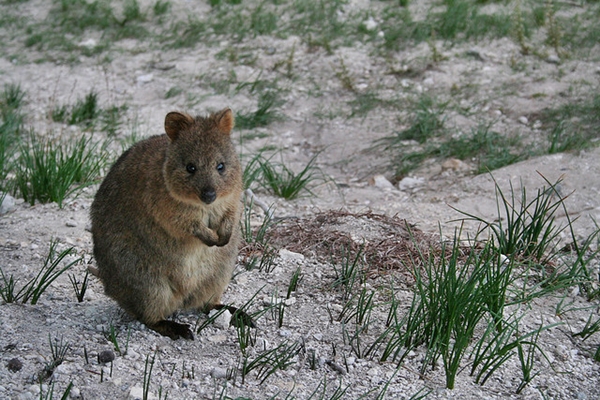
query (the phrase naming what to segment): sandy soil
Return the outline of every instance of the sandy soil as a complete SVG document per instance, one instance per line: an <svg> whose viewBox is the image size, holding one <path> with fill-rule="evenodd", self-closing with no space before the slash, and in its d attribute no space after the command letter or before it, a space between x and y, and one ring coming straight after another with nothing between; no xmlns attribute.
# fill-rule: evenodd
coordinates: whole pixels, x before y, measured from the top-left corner
<svg viewBox="0 0 600 400"><path fill-rule="evenodd" d="M71 104L92 90L97 91L103 106L127 104L128 108L118 138L128 137L134 129L140 137L162 133L165 113L178 109L201 114L228 106L241 112L255 109L257 97L246 91L234 91L235 83L277 78L285 101L279 110L284 119L257 130L266 137L242 141L241 154L252 154L267 145L282 149L282 157L294 168L300 168L318 153L317 165L327 179L311 189L316 195L286 202L257 189L258 198L273 206L276 219L310 218L320 212L339 210L357 213L371 212L405 219L423 232L451 236L463 211L492 220L497 217L494 182L489 174L473 176L471 163L444 164L444 160L434 160L412 174L416 184L400 191L397 185L372 184L379 174L392 181L394 173L381 153L369 151L373 141L405 127L397 118L403 111L378 107L365 117L348 118L354 94L345 89L336 75L342 60L359 91L377 89L379 94L397 102L425 92L470 108L470 118L451 110L446 123L460 131L468 131L482 118L495 118L494 130L508 134L517 132L535 142L543 133L534 116L545 108L574 99L591 85L598 85L600 65L593 57L566 60L558 64L535 57L522 57L522 70L511 69L511 58L520 51L510 38L448 47L439 42L444 59L428 67L429 46L425 43L397 53L392 61L374 56L366 45L314 51L295 36L285 38L257 37L243 44L253 49L256 60L252 66L233 63L215 56L232 43L178 50L153 49L129 39L115 42L110 63L82 55L76 63L33 62L45 54L13 42L14 49L26 52L17 60L6 54L0 58L0 84L19 83L26 92L27 125L39 133L57 137L81 136L80 128L52 122L48 115L56 104ZM122 313L116 303L105 296L99 281L92 277L83 303L78 303L66 273L54 282L37 305L0 304L0 398L37 399L41 390L36 378L51 358L49 341L62 340L71 345L65 360L41 387L45 394L54 383L56 397L72 381L71 398L99 399L142 398L145 360L156 354L149 398L159 398L159 389L171 399L198 398L287 398L307 399L321 385L314 398L331 398L337 387L347 388L341 399L375 398L388 382L387 398L409 398L418 393L440 398L600 399L599 365L592 357L600 342L598 334L585 341L571 336L582 329L595 304L590 303L575 290L541 299L512 310L524 314L524 327L532 329L542 324L563 323L542 333L540 341L547 358L537 357L534 369L538 374L519 396L514 393L521 379L517 356L512 358L483 386L475 384L466 362L454 390L445 389L443 368L439 365L419 373L425 349L412 353L398 369L395 363L359 357L344 338L348 327L330 316L340 314L344 299L330 286L335 276L334 267L309 252L279 253L270 272L238 268L223 301L240 306L255 295L254 311L284 300L291 275L300 267L304 278L290 299L281 329L269 311L259 321L256 345L247 350L250 359L283 343L299 343L301 350L288 369L274 373L263 382L253 371L242 384L239 368L242 358L235 329L221 324L210 325L191 341L165 339ZM42 266L52 238L60 240L60 250L71 246L86 260L69 271L80 279L88 265L93 265L88 212L97 186L91 186L61 209L55 204L29 205L18 199L15 208L0 218L0 268L26 281ZM547 182L559 182L562 195L570 194L565 203L578 237L587 237L600 219L600 149L594 148L579 153L541 156L494 171L492 176L504 191L523 186L532 194ZM397 284L397 295L404 311L410 303L410 287L398 283L402 270L369 279L364 287L376 290L372 324L365 347L385 328L387 286ZM106 365L98 361L99 352L115 349L102 332L116 326L121 347L129 340L127 350ZM44 1L15 4L25 14L41 20L48 11ZM284 78L273 66L287 58L294 46L293 80ZM350 227L355 238L365 238L376 224L363 218ZM415 76L399 78L388 73L390 64L421 69ZM208 5L173 2L173 13L191 7L195 13L207 12ZM216 93L211 84L235 74L227 94ZM199 314L184 311L177 318L195 325ZM555 309L561 301L575 311L558 316ZM184 88L181 95L167 99L164 94L172 87ZM24 364L14 373L6 365L16 357ZM478 226L467 222L463 235L475 233ZM229 370L239 372L235 379L225 380ZM481 58L464 56L474 50ZM96 38L92 32L80 42ZM311 370L311 353L316 360Z"/></svg>

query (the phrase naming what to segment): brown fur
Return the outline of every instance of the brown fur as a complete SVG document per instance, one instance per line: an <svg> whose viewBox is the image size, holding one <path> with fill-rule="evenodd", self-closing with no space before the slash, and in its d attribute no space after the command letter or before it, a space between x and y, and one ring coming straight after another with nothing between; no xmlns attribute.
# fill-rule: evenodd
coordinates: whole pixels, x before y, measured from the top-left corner
<svg viewBox="0 0 600 400"><path fill-rule="evenodd" d="M101 186L92 205L91 214L95 257L106 294L116 300L124 309L149 327L166 336L194 338L187 326L164 320L172 313L181 308L207 309L219 304L221 296L231 278L240 242L239 221L241 210L242 175L239 159L230 138L233 121L232 110L226 109L205 118L174 112L167 115L165 121L166 135L152 137L136 144L122 155L111 169Z"/></svg>

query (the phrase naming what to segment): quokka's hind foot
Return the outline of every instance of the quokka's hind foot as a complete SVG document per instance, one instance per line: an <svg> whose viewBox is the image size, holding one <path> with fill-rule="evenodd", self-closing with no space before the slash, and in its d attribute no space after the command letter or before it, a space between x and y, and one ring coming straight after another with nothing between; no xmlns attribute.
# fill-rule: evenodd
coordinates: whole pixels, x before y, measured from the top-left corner
<svg viewBox="0 0 600 400"><path fill-rule="evenodd" d="M245 312L233 306L220 304L217 304L211 307L216 310L227 309L232 315L231 324L239 328L242 324L249 327L254 328L258 327L254 321L253 321L252 317Z"/></svg>
<svg viewBox="0 0 600 400"><path fill-rule="evenodd" d="M146 324L148 328L153 330L164 336L170 337L171 339L176 340L182 338L189 340L194 340L194 336L192 331L189 325L185 324L181 324L173 321L166 320L162 320L154 324Z"/></svg>

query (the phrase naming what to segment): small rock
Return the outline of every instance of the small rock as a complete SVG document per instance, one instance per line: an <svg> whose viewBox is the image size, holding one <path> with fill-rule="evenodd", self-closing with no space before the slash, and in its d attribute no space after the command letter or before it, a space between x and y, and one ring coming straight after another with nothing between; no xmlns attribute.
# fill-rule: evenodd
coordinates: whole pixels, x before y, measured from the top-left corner
<svg viewBox="0 0 600 400"><path fill-rule="evenodd" d="M125 356L126 359L135 361L136 360L141 358L140 354L130 348L129 348L126 353Z"/></svg>
<svg viewBox="0 0 600 400"><path fill-rule="evenodd" d="M0 215L5 214L14 210L15 208L15 198L7 194L4 194L0 192L0 198L4 197L1 202L0 207Z"/></svg>
<svg viewBox="0 0 600 400"><path fill-rule="evenodd" d="M233 282L240 285L244 285L248 283L248 276L240 274L238 275L237 275L232 279L232 283Z"/></svg>
<svg viewBox="0 0 600 400"><path fill-rule="evenodd" d="M29 392L34 394L35 395L40 393L40 390L42 393L47 391L48 387L48 385L47 384L43 384L41 385L33 385L29 386L28 390Z"/></svg>
<svg viewBox="0 0 600 400"><path fill-rule="evenodd" d="M523 116L522 116L518 118L518 122L524 125L527 125L528 123L529 122L527 117Z"/></svg>
<svg viewBox="0 0 600 400"><path fill-rule="evenodd" d="M424 182L424 178L423 178L404 177L398 184L398 188L403 191L410 190L418 187L423 185L425 181Z"/></svg>
<svg viewBox="0 0 600 400"><path fill-rule="evenodd" d="M320 369L321 368L327 363L327 361L325 357L319 357L317 361L317 365Z"/></svg>
<svg viewBox="0 0 600 400"><path fill-rule="evenodd" d="M292 252L286 249L280 249L279 252L279 257L284 261L295 261L299 262L304 261L305 258L303 254Z"/></svg>
<svg viewBox="0 0 600 400"><path fill-rule="evenodd" d="M68 221L66 223L67 228L68 227L76 227L78 226L76 222L72 220Z"/></svg>
<svg viewBox="0 0 600 400"><path fill-rule="evenodd" d="M21 370L23 366L23 364L18 358L14 358L10 360L9 360L7 364L7 368L12 372L17 372Z"/></svg>
<svg viewBox="0 0 600 400"><path fill-rule="evenodd" d="M372 31L376 29L378 25L376 21L371 17L369 17L364 23L363 21L363 25L367 31Z"/></svg>
<svg viewBox="0 0 600 400"><path fill-rule="evenodd" d="M571 297L575 297L579 295L580 293L579 287L578 286L574 286L571 290L570 295Z"/></svg>
<svg viewBox="0 0 600 400"><path fill-rule="evenodd" d="M71 371L71 370L68 365L63 363L63 364L58 365L54 370L54 374L59 375L68 375Z"/></svg>
<svg viewBox="0 0 600 400"><path fill-rule="evenodd" d="M291 297L287 299L283 299L283 303L287 306L290 306L296 303L297 299L293 297Z"/></svg>
<svg viewBox="0 0 600 400"><path fill-rule="evenodd" d="M553 64L560 64L561 60L560 59L557 55L551 55L546 58L546 62Z"/></svg>
<svg viewBox="0 0 600 400"><path fill-rule="evenodd" d="M323 339L323 335L319 333L317 333L312 336L318 341L322 341Z"/></svg>
<svg viewBox="0 0 600 400"><path fill-rule="evenodd" d="M80 389L76 387L72 387L70 393L69 392L69 397L75 399L80 399L81 397L81 393Z"/></svg>
<svg viewBox="0 0 600 400"><path fill-rule="evenodd" d="M228 372L227 374L227 369L219 367L216 367L212 369L211 373L211 377L212 377L215 379L223 379L227 378Z"/></svg>
<svg viewBox="0 0 600 400"><path fill-rule="evenodd" d="M135 386L130 389L130 391L128 397L128 399L134 400L138 400L147 399L155 400L158 398L152 393L146 393L147 397L144 397L144 391L143 387L139 386Z"/></svg>
<svg viewBox="0 0 600 400"><path fill-rule="evenodd" d="M215 326L220 329L226 329L230 326L231 322L232 315L230 311L229 310L225 310L219 315L218 315L214 321L214 326ZM211 310L210 314L209 312L209 317L214 316L214 314L220 311L215 310Z"/></svg>
<svg viewBox="0 0 600 400"><path fill-rule="evenodd" d="M208 340L214 343L223 343L227 340L227 336L225 335L215 335L208 337Z"/></svg>
<svg viewBox="0 0 600 400"><path fill-rule="evenodd" d="M377 187L381 189L395 189L394 185L386 178L382 175L376 175L372 177L371 177L369 181L369 184L373 186Z"/></svg>
<svg viewBox="0 0 600 400"><path fill-rule="evenodd" d="M94 39L90 38L79 43L79 46L82 47L92 48L96 47L97 43L98 42Z"/></svg>
<svg viewBox="0 0 600 400"><path fill-rule="evenodd" d="M103 350L105 351L101 351L98 355L98 362L103 364L111 362L115 359L115 355L113 351L109 350Z"/></svg>
<svg viewBox="0 0 600 400"><path fill-rule="evenodd" d="M143 84L148 83L153 81L153 74L147 74L145 75L141 75L136 78L136 82L139 84Z"/></svg>

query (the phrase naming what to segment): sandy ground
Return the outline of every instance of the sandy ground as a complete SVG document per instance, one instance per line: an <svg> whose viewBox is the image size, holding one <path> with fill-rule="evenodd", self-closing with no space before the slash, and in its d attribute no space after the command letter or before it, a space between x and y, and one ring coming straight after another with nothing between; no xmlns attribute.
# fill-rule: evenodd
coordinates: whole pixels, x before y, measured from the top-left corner
<svg viewBox="0 0 600 400"><path fill-rule="evenodd" d="M444 100L452 99L452 88L465 88L453 102L470 107L470 118L451 110L446 123L459 132L471 130L481 116L496 119L495 130L508 134L517 132L535 142L543 133L534 116L543 109L575 98L599 80L599 63L592 58L567 60L559 65L533 57L523 57L523 70L515 71L510 64L519 47L508 39L446 47L439 43L445 59L428 68L424 60L431 50L425 43L397 53L392 61L372 56L367 46L339 47L330 54L322 50L313 51L293 35L285 39L258 37L243 43L255 51L256 63L243 66L215 56L231 43L182 50L140 48L133 39L116 42L111 62L100 62L100 57L80 57L77 63L33 62L43 54L31 49L17 60L7 55L0 58L0 84L19 83L26 93L26 123L38 133L53 137L78 137L82 129L52 122L48 115L56 104L71 104L93 89L98 93L103 106L127 104L128 109L117 139L125 138L135 131L139 137L162 133L165 113L178 109L201 114L227 106L242 112L256 108L256 96L246 91L234 91L236 84L261 79L278 79L285 101L278 110L284 119L257 130L265 136L240 143L241 155L252 154L265 146L275 146L292 168L300 168L318 153L316 164L327 179L311 189L316 195L286 202L257 189L258 198L272 205L276 219L307 218L332 209L359 213L370 212L405 219L423 232L450 237L459 224L460 210L492 220L497 217L495 181L504 192L524 186L531 195L548 182L558 183L578 237L585 238L593 232L600 217L600 148L533 158L486 174L473 176L471 162L447 164L437 159L411 174L413 184L401 189L374 177L381 176L393 181L393 173L383 154L369 151L373 141L405 127L396 109L377 108L364 117L347 118L354 95L345 90L336 75L342 59L358 90L376 89L383 96L400 101L425 92ZM575 290L536 300L511 311L522 313L525 327L534 329L542 324L563 323L543 333L539 342L547 358L537 356L534 371L539 373L520 395L514 393L521 379L517 356L512 358L482 387L469 374L468 359L453 391L445 388L443 369L438 365L419 374L424 349L410 354L402 365L359 357L344 337L351 328L333 318L342 311L343 299L331 286L336 274L333 265L307 253L280 253L271 271L246 270L240 265L223 300L239 307L254 296L254 311L284 300L291 275L300 267L304 277L297 291L290 297L283 326L277 327L276 316L268 312L260 319L256 345L246 350L249 360L284 343L297 344L301 349L288 369L276 372L263 381L254 371L242 382L239 370L242 359L235 328L217 324L208 327L190 341L164 339L122 313L117 304L104 295L100 282L91 276L84 302L78 303L66 273L54 282L37 305L0 304L0 398L37 399L41 390L36 378L52 357L49 341L62 340L70 345L65 360L40 387L45 394L54 383L57 398L72 381L71 398L94 399L142 398L145 361L155 355L149 398L201 398L312 398L370 398L376 398L388 383L387 398L397 399L428 393L428 398L600 399L598 380L600 365L591 358L600 341L598 334L585 341L571 335L581 330L597 303L591 303ZM81 280L88 264L93 265L88 213L97 186L91 186L61 209L55 204L28 205L18 198L14 209L0 217L0 268L24 281L42 266L52 238L60 241L59 249L72 247L84 260L69 271ZM397 283L401 270L367 280L365 287L376 291L371 331L363 338L367 347L383 330L387 313L386 288ZM110 363L99 363L97 354L114 348L103 332L115 326L120 346L129 346ZM421 73L401 79L386 73L390 63L422 67ZM294 45L293 79L283 79L273 66L287 58ZM19 4L23 12L43 18L45 8L40 1ZM396 294L404 311L410 303L410 287L398 284ZM227 94L217 93L210 84L235 74ZM363 219L354 225L352 234L359 239L368 235L370 222ZM177 318L195 325L199 314L183 312ZM8 369L8 362L17 357L23 365L16 373ZM166 99L164 94L172 87L184 88L181 95ZM463 235L473 235L479 226L467 221ZM557 304L568 304L573 311L557 316ZM337 387L347 391L340 397L333 397ZM207 11L207 4L195 5L197 12ZM174 11L184 8L184 3L174 2ZM463 55L475 50L481 59ZM567 222L562 210L556 222ZM232 371L239 371L234 379L225 379ZM114 155L121 150L115 141ZM332 117L317 117L319 111Z"/></svg>

